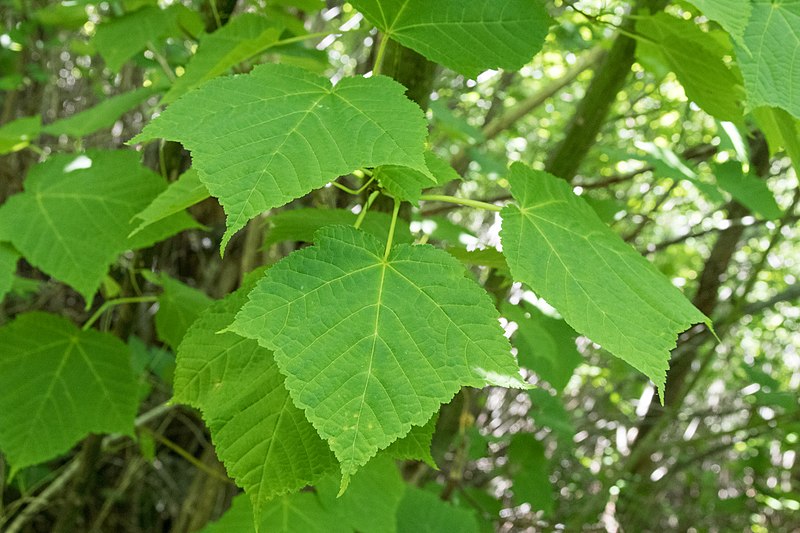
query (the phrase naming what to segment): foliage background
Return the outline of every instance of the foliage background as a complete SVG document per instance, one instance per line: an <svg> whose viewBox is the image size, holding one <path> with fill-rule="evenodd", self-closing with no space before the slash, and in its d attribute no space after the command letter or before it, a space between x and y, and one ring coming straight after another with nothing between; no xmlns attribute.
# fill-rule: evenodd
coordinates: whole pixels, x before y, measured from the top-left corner
<svg viewBox="0 0 800 533"><path fill-rule="evenodd" d="M578 339L580 359L556 358L564 379L530 375L540 387L528 393L505 389L465 390L440 415L431 451L440 471L415 461L402 464L402 478L480 516L484 530L619 529L630 531L791 531L800 507L796 453L800 432L797 390L800 384L797 221L798 181L787 153L766 139L751 114L734 125L704 112L686 96L691 83L676 74L657 46L639 46L632 67L619 61L616 74L598 70L613 38L633 32L627 1L548 2L555 21L540 53L518 72L487 71L471 79L442 68L430 79L430 143L465 179L444 186L444 192L492 202L508 200L507 161L551 168L593 78L617 76L602 97L609 107L585 157L565 158L577 174L572 183L624 239L644 254L715 322L720 341L693 329L681 338L668 384L666 408L660 408L649 380L583 337ZM26 531L195 531L221 516L239 491L216 458L207 429L196 410L174 406L138 426L136 437L103 444L103 437L91 435L67 455L20 471L13 478L0 458L0 530L24 515ZM143 87L156 91L183 70L196 47L196 36L166 33L150 35L146 47L110 70L108 49L97 39L98 29L112 19L153 3L142 0L61 3L4 0L0 5L0 129L20 118L38 116L48 125ZM103 284L102 298L170 292L169 284L154 271L183 282L175 290L177 340L207 299L229 294L255 266L272 263L302 245L291 238L264 248L274 228L268 216L255 219L231 241L223 260L218 249L225 228L224 213L212 198L189 209L204 228L190 229L146 249L121 254ZM244 61L236 70L275 60L304 66L336 80L371 70L377 32L347 3L233 1L185 3L207 31L248 11L284 20L296 33L331 33ZM122 149L159 108L156 93L116 113L108 113L101 128L87 135L41 133L0 157L0 200L19 192L31 167L53 155L99 148ZM134 357L139 357L144 393L140 414L170 399L176 341L159 330L152 301L120 306L103 315L97 326L128 341ZM499 244L497 214L428 202L408 215L416 237L456 247L491 248ZM47 311L84 325L103 300L88 309L76 291L44 275L22 259L0 310L2 323L26 311ZM716 164L744 159L767 184L785 215L770 219L755 215L724 192L713 193ZM503 305L544 303L484 260L472 272ZM523 327L533 308L515 305L503 312L521 359L539 357L544 332ZM169 142L144 146L143 164L174 181L191 161L179 144ZM305 207L352 208L360 200L328 186L269 214ZM702 3L672 2L665 10L725 40L718 26L701 15ZM62 486L57 484L77 456L83 461Z"/></svg>

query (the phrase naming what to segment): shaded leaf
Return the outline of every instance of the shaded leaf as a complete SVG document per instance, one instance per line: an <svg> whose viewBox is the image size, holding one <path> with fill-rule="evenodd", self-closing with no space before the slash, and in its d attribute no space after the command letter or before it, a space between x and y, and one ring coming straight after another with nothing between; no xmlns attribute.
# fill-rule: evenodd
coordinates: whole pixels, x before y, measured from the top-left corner
<svg viewBox="0 0 800 533"><path fill-rule="evenodd" d="M14 470L45 461L64 453L90 433L115 433L132 434L134 419L138 404L136 379L131 371L129 350L116 336L92 330L81 331L66 319L47 313L33 312L18 316L14 321L0 328L0 410L0 447Z"/></svg>
<svg viewBox="0 0 800 533"><path fill-rule="evenodd" d="M280 499L267 502L275 497L317 482L323 475L337 467L333 455L300 410L292 403L271 352L253 340L243 338L233 333L216 333L231 323L236 313L247 300L247 294L254 284L250 280L240 289L206 309L189 329L177 351L177 364L174 387L176 400L199 408L210 429L216 452L230 474L249 496L259 515L267 515L277 505L292 505Z"/></svg>
<svg viewBox="0 0 800 533"><path fill-rule="evenodd" d="M41 129L41 118L38 116L30 116L17 119L0 126L0 155L15 152L26 148L32 141L38 137Z"/></svg>
<svg viewBox="0 0 800 533"><path fill-rule="evenodd" d="M214 301L201 291L172 278L167 276L161 276L160 281L164 290L158 298L158 311L155 316L156 331L160 339L174 348L178 347L187 330L202 312L206 308Z"/></svg>
<svg viewBox="0 0 800 533"><path fill-rule="evenodd" d="M283 28L267 18L251 13L244 13L237 16L216 31L201 38L197 51L185 67L185 73L175 81L162 100L162 104L171 103L183 94L209 80L226 73L233 67L272 46L279 38Z"/></svg>
<svg viewBox="0 0 800 533"><path fill-rule="evenodd" d="M162 220L204 200L210 196L206 187L200 179L197 170L190 169L185 172L175 181L169 184L167 188L152 200L150 204L134 216L135 222L140 224L131 234L132 236L138 233L146 227L154 223Z"/></svg>
<svg viewBox="0 0 800 533"><path fill-rule="evenodd" d="M741 164L736 161L728 161L723 163L715 165L713 169L719 187L729 193L737 201L762 218L768 220L780 218L783 214L766 182L755 175L743 172Z"/></svg>
<svg viewBox="0 0 800 533"><path fill-rule="evenodd" d="M677 335L699 321L710 326L710 321L687 300L678 289L604 224L587 204L573 193L568 183L542 171L537 171L515 162L508 177L517 205L511 204L502 210L503 226L500 237L513 277L524 282L559 311L569 325L647 375L663 393L670 351L675 346Z"/></svg>
<svg viewBox="0 0 800 533"><path fill-rule="evenodd" d="M156 92L155 88L142 88L104 99L95 106L42 127L42 132L51 135L67 135L75 137L83 137L102 129L110 127L125 113L129 111Z"/></svg>
<svg viewBox="0 0 800 533"><path fill-rule="evenodd" d="M339 480L332 476L326 478L316 486L322 506L330 512L338 516L338 521L346 524L356 531L367 533L395 533L397 512L405 491L405 484L394 461L384 456L379 456L371 461L353 477L346 492L338 497Z"/></svg>
<svg viewBox="0 0 800 533"><path fill-rule="evenodd" d="M248 74L212 80L174 103L148 125L132 143L160 137L181 142L192 151L193 163L212 196L218 197L227 214L227 229L222 245L224 249L230 237L252 218L271 208L280 206L358 168L394 163L427 172L423 156L426 128L422 111L403 95L405 88L387 77L345 78L333 88L328 79L295 67L264 63Z"/></svg>
<svg viewBox="0 0 800 533"><path fill-rule="evenodd" d="M501 310L508 319L517 323L518 327L512 337L512 343L518 350L518 358L521 365L530 369L547 381L557 390L563 390L574 372L575 368L583 362L583 358L577 349L576 342L577 333L564 321L547 316L531 305L515 306L505 302Z"/></svg>
<svg viewBox="0 0 800 533"><path fill-rule="evenodd" d="M353 225L357 219L357 215L346 209L307 208L285 211L269 216L268 221L271 227L267 232L265 240L265 247L284 241L313 242L316 231L323 227L331 225ZM391 222L391 214L376 211L367 213L360 228L386 242ZM413 241L408 222L402 219L397 219L394 237L394 242L401 243L409 243Z"/></svg>
<svg viewBox="0 0 800 533"><path fill-rule="evenodd" d="M12 287L19 257L18 252L11 246L6 243L0 242L0 301L1 303L6 294Z"/></svg>
<svg viewBox="0 0 800 533"><path fill-rule="evenodd" d="M474 513L454 506L448 502L442 500L434 493L412 486L408 485L397 516L397 533L439 533L449 531L464 533L478 533L478 523Z"/></svg>
<svg viewBox="0 0 800 533"><path fill-rule="evenodd" d="M554 508L554 493L548 477L549 473L549 462L545 456L544 446L532 434L524 433L518 433L513 436L508 451L509 468L512 472L512 482L513 500L515 504L530 503L533 509L544 511L546 516L552 515Z"/></svg>
<svg viewBox="0 0 800 533"><path fill-rule="evenodd" d="M722 120L737 122L742 122L742 110L740 104L744 97L740 79L726 66L723 60L726 51L713 37L699 28L693 21L680 19L664 13L658 13L652 16L639 19L636 26L637 32L652 40L655 44L645 41L639 42L637 46L648 49L650 53L660 56L674 73L685 89L687 97L710 114Z"/></svg>
<svg viewBox="0 0 800 533"><path fill-rule="evenodd" d="M746 27L750 17L752 7L749 0L688 0L702 11L706 17L719 23L733 38L733 39L742 44Z"/></svg>
<svg viewBox="0 0 800 533"><path fill-rule="evenodd" d="M131 151L105 151L93 150L80 155L68 154L56 155L32 168L24 183L25 191L12 196L0 208L0 239L9 240L29 262L49 275L74 287L89 303L111 264L122 251L148 246L177 232L198 225L185 213L177 213L130 239L128 235L132 229L130 219L166 187L166 183L157 175L139 164L139 154Z"/></svg>
<svg viewBox="0 0 800 533"><path fill-rule="evenodd" d="M455 170L446 162L428 150L425 154L425 159L430 175L406 167L391 165L382 166L375 169L375 176L378 181L391 195L400 200L411 202L414 206L418 205L419 198L423 190L455 180L462 179Z"/></svg>
<svg viewBox="0 0 800 533"><path fill-rule="evenodd" d="M373 236L346 226L331 226L318 231L315 246L295 252L270 269L251 294L231 329L273 350L295 404L303 410L341 462L343 482L380 449L408 433L412 425L422 425L464 385L481 387L488 384L523 386L488 295L466 278L464 268L446 253L429 246L398 245L384 258L384 245Z"/></svg>

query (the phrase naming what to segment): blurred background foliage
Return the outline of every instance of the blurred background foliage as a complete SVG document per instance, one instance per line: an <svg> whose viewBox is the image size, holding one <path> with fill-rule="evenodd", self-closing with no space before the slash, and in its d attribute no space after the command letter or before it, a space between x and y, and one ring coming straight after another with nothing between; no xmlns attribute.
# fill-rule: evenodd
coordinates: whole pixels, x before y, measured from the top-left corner
<svg viewBox="0 0 800 533"><path fill-rule="evenodd" d="M539 387L527 393L511 390L465 391L440 418L432 452L441 470L420 463L404 465L404 478L486 518L485 530L736 531L793 531L800 515L800 409L797 392L800 384L798 179L789 158L750 117L722 123L693 103L657 46L638 46L631 73L625 76L590 151L581 162L572 185L616 232L645 255L714 320L719 339L694 329L684 334L673 357L685 367L679 379L669 382L667 407L660 407L652 385L642 375L570 330L537 295L507 281L501 256L491 254L499 242L497 214L426 203L408 215L416 239L447 244L495 295L521 362ZM0 202L20 190L27 169L50 154L96 148L122 148L158 108L158 92L181 76L204 34L247 11L280 20L291 34L331 32L330 36L280 47L240 64L239 73L264 60L296 64L337 79L370 71L376 31L347 3L332 0L92 1L0 0L0 187ZM473 80L444 69L437 70L430 99L431 144L464 178L445 187L448 193L489 201L507 200L506 163L519 160L544 169L631 7L618 0L552 1L547 6L556 21L541 52L519 72L486 71ZM216 459L201 418L189 408L175 408L139 430L138 441L115 441L73 483L53 489L69 458L25 469L9 481L0 459L0 530L10 526L38 496L46 502L24 518L24 531L75 531L70 524L83 523L86 531L196 531L220 516L238 491ZM303 238L272 236L281 222L262 217L234 240L223 261L217 253L225 216L212 198L190 210L207 229L192 229L146 250L121 256L102 287L105 298L160 285L181 302L193 297L186 316L194 316L207 298L228 294L254 266L275 261L300 245ZM108 327L127 340L142 378L144 406L158 405L170 397L174 345L154 330L150 303L107 314ZM89 315L76 293L21 261L0 311L3 322L23 311L47 310L84 322ZM725 163L739 161L765 181L779 208L778 216L760 214L723 184ZM144 163L174 180L189 164L188 155L174 143L147 146ZM730 51L728 37L687 2L674 1L665 8L669 15L698 24ZM353 199L328 187L288 206L352 208ZM135 90L145 91L118 106L59 127L49 126ZM101 32L135 16L142 17L122 33ZM148 273L157 270L184 282L174 287ZM703 284L704 273L718 273L715 283Z"/></svg>

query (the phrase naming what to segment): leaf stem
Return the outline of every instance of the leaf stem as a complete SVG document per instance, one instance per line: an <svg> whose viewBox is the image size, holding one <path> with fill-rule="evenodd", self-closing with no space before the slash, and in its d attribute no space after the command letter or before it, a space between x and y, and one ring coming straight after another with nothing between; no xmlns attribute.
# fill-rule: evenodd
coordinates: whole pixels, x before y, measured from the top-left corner
<svg viewBox="0 0 800 533"><path fill-rule="evenodd" d="M380 43L373 66L373 75L377 75L381 73L381 71L385 55L385 53L389 40L388 35L382 34Z"/></svg>
<svg viewBox="0 0 800 533"><path fill-rule="evenodd" d="M418 199L425 201L436 201L454 204L486 210L497 212L502 211L502 206L498 206L490 203L474 200L445 195L421 195Z"/></svg>
<svg viewBox="0 0 800 533"><path fill-rule="evenodd" d="M375 179L373 175L367 182L358 189L352 189L334 181L331 182L332 185L349 194L354 195L358 195L366 189L371 183Z"/></svg>
<svg viewBox="0 0 800 533"><path fill-rule="evenodd" d="M311 33L288 38L286 39L275 41L270 47L282 46L283 45L290 44L320 37L326 37L330 35L341 35L341 32L319 32L315 33Z"/></svg>
<svg viewBox="0 0 800 533"><path fill-rule="evenodd" d="M387 260L390 253L393 241L393 237L395 232L396 223L399 215L399 210L401 203L397 198L394 198L394 203L391 221L387 239L387 242L383 259L385 261Z"/></svg>
<svg viewBox="0 0 800 533"><path fill-rule="evenodd" d="M130 303L153 302L157 300L157 296L141 296L139 297L128 297L111 300L104 302L97 310L87 321L82 328L83 331L87 331L100 317L104 312L110 308L118 305Z"/></svg>
<svg viewBox="0 0 800 533"><path fill-rule="evenodd" d="M365 217L367 212L377 196L381 191L375 191L371 193L367 200L364 204L362 209L354 225L357 230L361 225Z"/></svg>

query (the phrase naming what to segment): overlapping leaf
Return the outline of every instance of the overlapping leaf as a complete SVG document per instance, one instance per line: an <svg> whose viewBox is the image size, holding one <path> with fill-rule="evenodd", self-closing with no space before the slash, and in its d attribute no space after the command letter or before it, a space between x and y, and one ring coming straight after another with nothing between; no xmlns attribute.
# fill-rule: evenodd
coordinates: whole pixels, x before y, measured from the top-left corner
<svg viewBox="0 0 800 533"><path fill-rule="evenodd" d="M185 73L177 79L161 101L165 104L170 103L190 90L211 79L225 73L233 67L272 46L278 40L283 28L267 18L250 13L244 13L234 18L213 33L202 38L195 54L186 66Z"/></svg>
<svg viewBox="0 0 800 533"><path fill-rule="evenodd" d="M140 165L137 152L119 151L90 151L83 155L67 154L57 155L32 168L24 183L25 191L10 198L0 208L0 239L10 240L14 246L30 263L52 276L73 286L89 302L115 258L123 251L144 247L184 229L198 226L186 213L177 213L151 226L129 240L128 235L133 228L130 219L166 187L166 183L158 176Z"/></svg>
<svg viewBox="0 0 800 533"><path fill-rule="evenodd" d="M81 332L69 321L51 314L35 312L18 316L14 321L0 329L0 448L15 470L53 458L63 453L88 434L110 432L131 434L138 403L137 382L131 369L129 349L113 335L90 330Z"/></svg>
<svg viewBox="0 0 800 533"><path fill-rule="evenodd" d="M564 388L578 365L583 361L575 342L577 334L563 321L546 316L531 305L516 306L507 304L502 307L502 314L519 325L512 338L513 344L517 347L520 364L534 371L542 378L546 380L558 391Z"/></svg>
<svg viewBox="0 0 800 533"><path fill-rule="evenodd" d="M228 216L228 229L223 239L223 249L231 236L256 215L302 196L335 178L359 168L391 164L402 165L427 173L423 156L426 128L422 110L404 96L404 88L387 77L346 78L333 87L328 79L298 68L284 65L266 64L255 68L250 74L212 80L172 104L137 137L134 142L160 137L179 141L192 151L193 163L212 195L219 198Z"/></svg>
<svg viewBox="0 0 800 533"><path fill-rule="evenodd" d="M744 98L744 92L741 86L741 80L724 64L723 57L727 52L711 35L703 31L692 21L676 18L663 12L637 20L637 31L655 43L641 42L638 46L660 57L675 74L685 90L688 97L710 114L721 120L737 122L742 120L741 102Z"/></svg>
<svg viewBox="0 0 800 533"><path fill-rule="evenodd" d="M767 220L780 218L783 213L777 203L773 194L768 187L765 181L751 174L743 172L741 164L736 161L729 161L714 166L714 173L719 187L731 194L734 199L747 207L755 214Z"/></svg>
<svg viewBox="0 0 800 533"><path fill-rule="evenodd" d="M212 299L199 290L167 276L162 276L161 281L163 290L158 299L158 311L155 317L156 331L160 339L168 344L174 349L178 347L186 332L202 312L206 308L212 303Z"/></svg>
<svg viewBox="0 0 800 533"><path fill-rule="evenodd" d="M737 47L736 55L744 78L750 108L765 106L781 107L800 119L800 56L800 1L794 0L775 1L771 0L752 0L752 13L743 37L744 47Z"/></svg>
<svg viewBox="0 0 800 533"><path fill-rule="evenodd" d="M177 364L174 387L176 400L199 408L210 429L217 453L230 474L249 496L258 516L269 499L317 482L323 474L337 467L333 455L300 410L292 403L271 352L254 341L231 333L216 333L230 324L236 313L247 300L250 284L209 307L189 329L177 352Z"/></svg>
<svg viewBox="0 0 800 533"><path fill-rule="evenodd" d="M751 5L750 0L688 0L701 10L706 17L719 23L736 41L741 43L744 37L744 33L751 14Z"/></svg>
<svg viewBox="0 0 800 533"><path fill-rule="evenodd" d="M446 501L441 500L437 494L412 486L407 486L397 517L397 533L436 533L441 532L478 533L479 529L477 520L474 511L459 508Z"/></svg>
<svg viewBox="0 0 800 533"><path fill-rule="evenodd" d="M38 116L30 116L17 119L0 126L0 154L4 154L18 151L23 149L29 145L39 135L41 128L41 118Z"/></svg>
<svg viewBox="0 0 800 533"><path fill-rule="evenodd" d="M551 21L542 3L538 0L441 0L437 2L422 0L353 0L352 4L388 37L420 53L430 59L473 78L483 70L500 68L518 70L541 49Z"/></svg>
<svg viewBox="0 0 800 533"><path fill-rule="evenodd" d="M384 245L373 236L346 226L330 226L317 232L316 246L297 251L270 269L250 295L250 299L237 316L231 329L275 351L275 356L295 404L305 410L306 415L340 460L344 481L378 451L409 432L411 425L422 425L464 385L481 386L488 384L523 386L498 321L498 315L485 292L466 278L464 268L445 252L426 246L396 245L384 259Z"/></svg>
<svg viewBox="0 0 800 533"><path fill-rule="evenodd" d="M524 282L556 308L571 326L647 375L663 393L670 350L675 346L677 334L700 322L710 325L710 321L699 311L649 263L602 223L592 209L572 191L567 182L540 171L515 162L508 177L517 205L511 204L502 211L503 224L501 240L514 279Z"/></svg>
<svg viewBox="0 0 800 533"><path fill-rule="evenodd" d="M375 176L380 183L391 195L400 200L410 202L417 205L423 189L434 187L460 178L457 172L446 162L428 150L425 154L425 159L430 175L405 167L390 165L381 166L375 170Z"/></svg>
<svg viewBox="0 0 800 533"><path fill-rule="evenodd" d="M173 182L148 205L134 217L139 225L131 234L131 236L136 234L149 225L162 220L204 200L209 197L208 190L199 177L198 172L194 169L189 169Z"/></svg>
<svg viewBox="0 0 800 533"><path fill-rule="evenodd" d="M284 241L313 242L315 233L321 228L330 225L352 225L357 220L357 215L346 209L301 208L285 211L272 215L268 219L269 227L265 240L265 247ZM361 229L379 238L385 242L391 225L391 215L376 211L368 213L362 222ZM394 243L410 243L414 241L407 221L398 219L395 226Z"/></svg>

